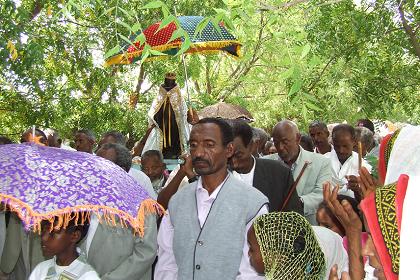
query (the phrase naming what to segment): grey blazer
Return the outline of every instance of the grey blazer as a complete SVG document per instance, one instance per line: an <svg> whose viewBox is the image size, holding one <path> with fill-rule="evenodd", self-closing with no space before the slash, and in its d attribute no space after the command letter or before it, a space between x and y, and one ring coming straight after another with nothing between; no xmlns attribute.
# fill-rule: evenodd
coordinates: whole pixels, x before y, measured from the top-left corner
<svg viewBox="0 0 420 280"><path fill-rule="evenodd" d="M316 212L320 203L323 201L323 188L322 184L332 179L330 160L322 155L307 151L300 147L300 153L293 169L293 176L296 181L306 161L309 163L297 186L297 192L304 204L304 215L312 225L317 225L316 218ZM265 157L265 158L281 160L277 153Z"/></svg>
<svg viewBox="0 0 420 280"><path fill-rule="evenodd" d="M102 280L150 280L152 273L152 265L156 257L157 251L157 228L156 217L153 215L148 215L145 220L145 226L144 237L134 236L132 230L126 228L116 227L112 227L105 224L99 224L97 228L89 248L88 257L87 261L96 271ZM86 238L80 246L82 251L86 252Z"/></svg>
<svg viewBox="0 0 420 280"><path fill-rule="evenodd" d="M32 232L26 232L23 228L22 224L18 216L12 213L10 217L6 231L5 241L0 263L0 271L9 275L14 279L27 279L37 264L45 260L42 254L41 245L41 240L40 235Z"/></svg>

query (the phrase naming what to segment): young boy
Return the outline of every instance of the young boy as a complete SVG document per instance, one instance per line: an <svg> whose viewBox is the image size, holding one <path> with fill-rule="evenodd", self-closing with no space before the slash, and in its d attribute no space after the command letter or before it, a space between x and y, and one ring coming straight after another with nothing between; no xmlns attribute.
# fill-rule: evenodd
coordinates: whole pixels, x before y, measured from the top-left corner
<svg viewBox="0 0 420 280"><path fill-rule="evenodd" d="M75 246L86 236L89 226L88 224L80 225L80 220L77 224L75 219L71 220L66 228L56 229L50 229L54 226L48 221L43 221L41 225L41 244L43 255L47 258L53 258L38 264L30 275L29 280L95 280L100 280L100 279L95 271L91 266L87 264L84 256L79 254L80 250ZM57 218L54 223L56 225Z"/></svg>

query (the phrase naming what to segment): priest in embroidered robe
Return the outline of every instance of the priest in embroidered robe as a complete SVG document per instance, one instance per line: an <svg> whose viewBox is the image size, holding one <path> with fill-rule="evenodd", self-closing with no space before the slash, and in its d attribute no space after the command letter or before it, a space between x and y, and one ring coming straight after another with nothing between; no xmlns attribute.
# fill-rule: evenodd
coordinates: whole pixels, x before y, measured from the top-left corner
<svg viewBox="0 0 420 280"><path fill-rule="evenodd" d="M190 129L187 120L187 113L188 109L185 101L181 94L180 88L176 83L176 75L173 73L166 73L164 84L160 85L159 93L153 101L150 109L148 113L149 127L153 125L155 126L152 130L147 139L142 154L149 150L157 150L161 151L165 159L175 159L185 151L189 137Z"/></svg>

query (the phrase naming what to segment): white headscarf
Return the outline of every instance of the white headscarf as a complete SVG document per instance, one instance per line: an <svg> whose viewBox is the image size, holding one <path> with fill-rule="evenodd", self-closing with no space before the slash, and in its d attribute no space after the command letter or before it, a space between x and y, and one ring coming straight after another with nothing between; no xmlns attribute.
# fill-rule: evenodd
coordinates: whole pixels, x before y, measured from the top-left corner
<svg viewBox="0 0 420 280"><path fill-rule="evenodd" d="M343 245L343 241L341 236L334 232L324 227L316 226L312 226L318 241L321 248L324 253L326 261L326 280L329 278L329 273L332 267L337 264L338 268L337 272L341 280L341 273L344 271L348 272L348 256L346 251Z"/></svg>
<svg viewBox="0 0 420 280"><path fill-rule="evenodd" d="M384 183L385 185L396 182L401 174L405 174L409 176L413 176L415 175L420 176L420 126L413 126L409 125L401 129L395 142L392 149L388 163L387 168L385 181Z"/></svg>

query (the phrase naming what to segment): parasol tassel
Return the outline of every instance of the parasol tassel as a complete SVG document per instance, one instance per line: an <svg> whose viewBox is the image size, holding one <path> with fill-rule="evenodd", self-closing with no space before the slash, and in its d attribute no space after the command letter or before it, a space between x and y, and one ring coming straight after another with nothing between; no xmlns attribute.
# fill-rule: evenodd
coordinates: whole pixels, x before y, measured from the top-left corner
<svg viewBox="0 0 420 280"><path fill-rule="evenodd" d="M71 220L78 219L82 214L82 224L90 220L92 213L95 213L100 223L105 223L111 226L120 226L127 229L129 224L133 230L133 234L142 237L144 236L144 226L146 215L156 215L161 216L165 213L165 209L156 201L150 198L143 200L141 203L136 217L134 218L125 212L111 207L96 205L83 205L65 208L42 214L36 213L29 205L14 197L0 193L0 205L4 208L16 214L23 223L26 229L41 234L41 221L48 220L52 224L56 222L55 226L50 228L51 232L54 229L66 228ZM117 222L117 217L120 222Z"/></svg>

